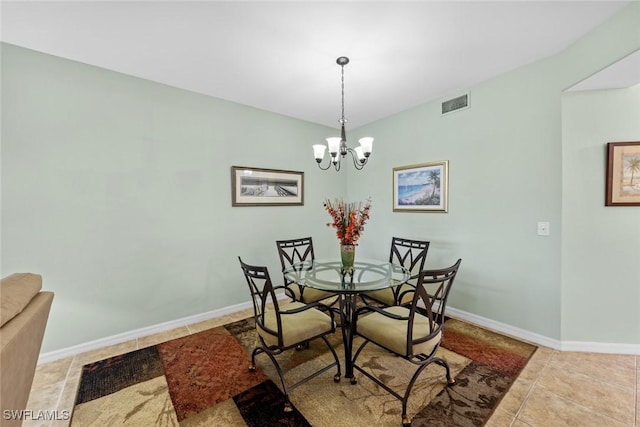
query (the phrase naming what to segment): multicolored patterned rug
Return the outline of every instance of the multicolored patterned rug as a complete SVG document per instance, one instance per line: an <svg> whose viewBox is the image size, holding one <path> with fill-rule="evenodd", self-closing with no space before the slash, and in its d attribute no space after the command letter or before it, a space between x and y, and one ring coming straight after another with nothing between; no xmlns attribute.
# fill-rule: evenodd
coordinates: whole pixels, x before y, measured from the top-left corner
<svg viewBox="0 0 640 427"><path fill-rule="evenodd" d="M83 369L71 423L72 427L118 425L141 426L332 426L396 426L400 425L401 403L361 374L356 385L344 379L338 384L333 381L334 369L330 370L290 392L294 412L283 412L284 397L277 385L279 380L269 359L263 355L257 357L258 369L249 373L250 354L257 340L253 320L247 319L86 365ZM413 426L479 426L484 424L536 349L536 347L455 319L448 319L439 356L447 360L456 380L456 386L446 387L443 368L433 364L421 374L410 397L408 411L413 418ZM358 362L400 393L416 367L415 366L369 343ZM308 349L300 351L291 350L278 357L289 383L293 383L332 358L323 341L315 340ZM341 335L337 333L330 339L341 356Z"/></svg>

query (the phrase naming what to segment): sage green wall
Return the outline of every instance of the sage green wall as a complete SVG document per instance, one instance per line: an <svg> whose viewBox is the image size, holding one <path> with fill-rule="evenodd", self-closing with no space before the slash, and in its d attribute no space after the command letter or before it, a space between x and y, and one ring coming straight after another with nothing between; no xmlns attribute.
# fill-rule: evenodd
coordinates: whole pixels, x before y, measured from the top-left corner
<svg viewBox="0 0 640 427"><path fill-rule="evenodd" d="M455 308L556 339L560 338L560 265L561 159L559 86L553 82L552 63L546 60L470 88L470 109L440 116L440 101L426 104L368 126L366 132L376 137L375 154L383 164L379 169L366 171L362 180L349 179L350 197L357 197L371 192L376 208L371 214L383 219L365 232L369 248L379 248L393 236L423 238L431 242L427 263L427 267L444 267L452 264L460 257L463 261L450 302ZM440 160L449 160L449 213L420 213L392 212L392 167ZM537 221L550 221L551 235L544 238L536 235Z"/></svg>
<svg viewBox="0 0 640 427"><path fill-rule="evenodd" d="M336 132L327 128L8 45L2 43L2 214L1 223L2 275L29 270L43 275L45 288L57 292L42 351L46 352L247 301L246 289L237 264L237 255L279 271L274 239L313 234L319 256L334 255L338 247L322 207L323 198L347 193L350 199L373 198L372 216L358 248L358 254L386 257L391 236L408 236L432 240L427 266L443 266L463 257L461 272L450 302L459 309L548 337L592 340L588 328L580 329L578 302L564 300L563 277L571 277L563 262L563 179L561 103L561 91L639 48L640 5L636 2L562 53L471 87L471 108L441 117L439 99L348 133L351 141L366 133L376 138L371 162L362 172L320 172L311 158L310 145ZM231 164L305 171L305 207L231 208L229 191ZM392 213L391 207L392 167L445 159L450 161L450 206L447 214ZM550 221L551 236L536 236L536 221ZM622 321L632 322L638 318L621 314ZM620 211L619 215L633 215L633 211ZM571 322L564 330L561 318Z"/></svg>
<svg viewBox="0 0 640 427"><path fill-rule="evenodd" d="M605 149L607 142L640 141L640 84L632 88L601 91L571 92L562 97L563 133L563 162L564 180L563 184L562 293L562 340L618 343L640 343L640 207L604 207L606 158Z"/></svg>
<svg viewBox="0 0 640 427"><path fill-rule="evenodd" d="M246 285L240 271L237 255L249 262L268 265L274 272L280 271L274 239L315 235L319 256L335 249L322 206L323 197L342 194L346 184L345 174L321 173L313 162L311 144L337 132L327 128L2 43L2 276L21 271L37 272L44 277L44 288L56 293L43 347L43 353L248 301ZM230 165L305 171L305 205L301 207L230 207Z"/></svg>
<svg viewBox="0 0 640 427"><path fill-rule="evenodd" d="M374 148L376 167L360 172L350 172L348 188L350 198L355 199L371 196L373 200L372 218L378 220L365 231L359 251L384 256L392 235L427 239L432 241L426 266L435 267L450 265L460 256L463 260L456 284L451 296L451 305L455 308L558 340L563 339L562 319L573 319L566 333L575 339L610 341L611 337L578 323L585 311L578 300L565 301L561 271L568 271L562 262L562 238L568 234L563 224L575 218L563 216L563 181L572 178L563 172L563 155L561 99L564 90L640 48L640 4L635 2L561 53L428 103L358 129L358 134L376 137ZM450 161L449 213L392 213L392 167L440 160ZM470 108L442 116L439 110L441 101L469 90ZM617 297L638 302L637 280L633 289L629 286ZM536 234L538 221L550 221L550 237L541 237ZM637 334L618 331L616 339L628 343L639 343ZM638 322L637 305L634 313L618 313L622 323ZM638 219L635 209L616 212L630 223ZM608 227L594 221L590 226L596 230L595 235L605 234ZM571 248L580 241L583 230L572 227L568 233L576 233ZM638 252L634 244L621 241L621 248ZM617 278L634 279L628 270ZM592 268L604 273L594 261ZM602 320L602 329L610 322Z"/></svg>

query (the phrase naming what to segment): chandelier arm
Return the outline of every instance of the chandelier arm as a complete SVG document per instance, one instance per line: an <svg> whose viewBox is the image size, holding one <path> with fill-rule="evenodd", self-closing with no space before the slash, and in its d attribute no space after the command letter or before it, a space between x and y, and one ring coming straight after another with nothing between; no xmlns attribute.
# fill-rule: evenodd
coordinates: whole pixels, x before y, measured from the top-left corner
<svg viewBox="0 0 640 427"><path fill-rule="evenodd" d="M323 158L321 161L317 161L317 164L320 170L327 170L333 165L336 171L339 171L341 162L339 161L338 161L334 163L331 156L329 156L329 161L325 168L322 166Z"/></svg>
<svg viewBox="0 0 640 427"><path fill-rule="evenodd" d="M328 163L326 167L322 167L321 164L321 162L318 162L317 164L319 168L319 169L324 170L328 170L331 165L331 162Z"/></svg>
<svg viewBox="0 0 640 427"><path fill-rule="evenodd" d="M356 153L354 149L350 148L347 149L351 156L352 160L355 168L358 170L362 170L366 164L368 159L365 159L364 162L360 162Z"/></svg>

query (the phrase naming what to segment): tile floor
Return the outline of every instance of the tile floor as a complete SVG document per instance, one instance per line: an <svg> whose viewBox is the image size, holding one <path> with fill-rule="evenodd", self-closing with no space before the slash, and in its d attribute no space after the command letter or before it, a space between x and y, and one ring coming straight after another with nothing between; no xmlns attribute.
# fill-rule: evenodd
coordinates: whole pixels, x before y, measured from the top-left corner
<svg viewBox="0 0 640 427"><path fill-rule="evenodd" d="M610 355L587 353L561 352L540 346L485 426L489 427L564 426L589 427L640 427L640 356L628 355ZM64 413L72 409L82 366L87 363L148 346L252 316L252 309L233 314L74 356L44 364L38 365L27 409L53 411L60 418L65 418ZM23 427L58 427L67 426L69 421L59 419L52 421L24 421Z"/></svg>

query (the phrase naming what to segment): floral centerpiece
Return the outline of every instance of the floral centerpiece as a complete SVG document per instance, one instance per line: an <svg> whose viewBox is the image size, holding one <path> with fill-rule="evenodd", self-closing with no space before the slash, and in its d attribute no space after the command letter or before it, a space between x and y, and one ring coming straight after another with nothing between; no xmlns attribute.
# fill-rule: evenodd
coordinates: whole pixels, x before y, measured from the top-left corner
<svg viewBox="0 0 640 427"><path fill-rule="evenodd" d="M336 235L341 245L341 256L343 268L351 269L353 266L355 251L355 246L363 231L365 223L369 218L369 213L371 206L371 202L368 198L366 202L352 202L346 203L341 199L335 199L332 201L327 199L324 203L325 208L331 217L333 221L326 225L336 229Z"/></svg>

